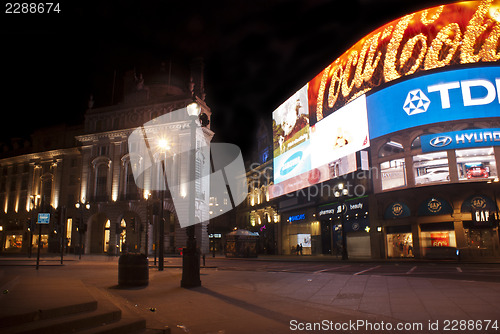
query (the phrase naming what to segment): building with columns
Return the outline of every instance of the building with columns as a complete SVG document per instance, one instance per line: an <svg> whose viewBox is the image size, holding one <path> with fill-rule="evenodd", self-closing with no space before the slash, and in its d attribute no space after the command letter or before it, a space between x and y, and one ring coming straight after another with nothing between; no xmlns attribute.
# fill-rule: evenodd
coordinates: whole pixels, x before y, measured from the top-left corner
<svg viewBox="0 0 500 334"><path fill-rule="evenodd" d="M147 133L158 131L151 121L185 107L195 100L201 107L200 121L203 128L195 134L198 148L201 142L209 143L214 133L210 129L210 109L204 102L203 65L201 60L194 60L189 70L167 69L163 63L160 70L145 74L126 72L123 79L123 100L119 103L108 106L94 108L94 99L90 99L83 126L69 127L65 126L38 130L32 137L32 142L15 141L0 159L0 204L3 209L0 213L0 239L2 252L29 252L38 245L38 230L34 233L34 223L39 212L52 213L50 224L42 227L43 250L58 251L63 241L68 252L91 254L119 254L124 246L130 251L138 251L153 254L158 246L158 227L160 223L160 199L164 198L164 245L166 253L178 253L186 244L186 230L180 227L169 189L162 195L153 184L137 186L133 174L131 156L138 152L129 152L128 136L136 129L148 123ZM209 191L207 181L203 184L197 184L196 199L196 218L202 223L196 225L196 235L201 252L208 252L208 236L207 232ZM189 145L190 132L189 121L171 119L167 137L175 156L181 145ZM173 164L167 169L185 172L189 167L188 159L174 158L164 161L154 151L152 165ZM196 172L209 165L209 159L201 164L197 155ZM143 155L139 160L151 158Z"/></svg>

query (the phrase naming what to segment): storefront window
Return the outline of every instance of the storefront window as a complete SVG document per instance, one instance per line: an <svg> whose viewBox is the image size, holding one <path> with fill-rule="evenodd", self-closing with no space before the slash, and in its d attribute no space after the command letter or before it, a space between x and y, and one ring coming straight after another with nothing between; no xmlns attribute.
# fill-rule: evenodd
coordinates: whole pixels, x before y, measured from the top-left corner
<svg viewBox="0 0 500 334"><path fill-rule="evenodd" d="M384 190L399 187L406 186L406 169L404 159L398 159L389 161L380 164L382 184L382 190Z"/></svg>
<svg viewBox="0 0 500 334"><path fill-rule="evenodd" d="M468 228L464 229L467 246L468 249L462 250L466 256L472 257L487 256L495 256L495 244L498 244L498 241L496 241L497 235L495 231L491 229L484 229Z"/></svg>
<svg viewBox="0 0 500 334"><path fill-rule="evenodd" d="M22 235L7 235L6 238L5 248L8 249L21 249L22 247Z"/></svg>
<svg viewBox="0 0 500 334"><path fill-rule="evenodd" d="M493 147L481 148L470 149L456 150L457 161L457 165L459 180L468 180L481 179L494 178L498 176Z"/></svg>
<svg viewBox="0 0 500 334"><path fill-rule="evenodd" d="M41 246L43 250L44 246L46 248L48 244L48 235L46 234L42 234L41 237ZM34 234L32 240L32 246L36 248L37 246L38 248L38 235L36 234Z"/></svg>
<svg viewBox="0 0 500 334"><path fill-rule="evenodd" d="M450 180L448 162L447 154L444 150L443 152L429 153L425 154L417 155L413 157L413 165L416 185L440 182L447 182Z"/></svg>
<svg viewBox="0 0 500 334"><path fill-rule="evenodd" d="M387 234L387 256L391 258L414 257L413 252L413 242L411 233L400 233L396 234Z"/></svg>
<svg viewBox="0 0 500 334"><path fill-rule="evenodd" d="M296 223L289 223L284 226L283 241L284 254L301 255L312 255L321 254L321 233L320 224L317 220L312 222ZM302 253L296 251L301 244L302 248Z"/></svg>

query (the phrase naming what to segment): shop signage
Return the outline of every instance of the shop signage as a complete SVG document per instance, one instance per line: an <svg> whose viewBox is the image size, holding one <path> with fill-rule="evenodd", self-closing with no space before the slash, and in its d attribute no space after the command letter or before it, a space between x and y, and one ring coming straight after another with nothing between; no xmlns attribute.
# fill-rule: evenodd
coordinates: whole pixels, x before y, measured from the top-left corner
<svg viewBox="0 0 500 334"><path fill-rule="evenodd" d="M500 146L500 128L495 128L493 129L482 129L458 131L426 135L421 136L422 152L428 152L465 148L481 147Z"/></svg>
<svg viewBox="0 0 500 334"><path fill-rule="evenodd" d="M485 211L494 212L497 210L497 206L493 200L486 196L480 195L474 195L464 200L461 208L461 212Z"/></svg>
<svg viewBox="0 0 500 334"><path fill-rule="evenodd" d="M431 233L430 235L431 239L431 243L432 247L448 247L449 245L449 234L446 232L437 232L435 233Z"/></svg>
<svg viewBox="0 0 500 334"><path fill-rule="evenodd" d="M500 109L498 92L500 91L500 66L485 66L484 67L450 70L409 79L398 83L367 96L368 119L370 139L376 138L394 132L418 126L449 121L500 116ZM464 145L470 141L474 146L474 132L470 138L470 132L466 131L458 136L461 144L463 140ZM439 147L445 144L450 139L444 138L438 138L433 143ZM486 140L494 141L494 136L492 132ZM477 141L481 141L480 132L476 132Z"/></svg>
<svg viewBox="0 0 500 334"><path fill-rule="evenodd" d="M357 215L360 217L364 217L368 211L368 197L366 196L344 201L344 216L355 217ZM332 218L336 219L340 215L342 211L342 207L340 203L336 202L331 204L324 205L319 207L318 216L319 214L320 219L327 219Z"/></svg>
<svg viewBox="0 0 500 334"><path fill-rule="evenodd" d="M384 217L384 219L391 219L408 217L412 214L409 208L406 204L399 202L395 202L388 206L388 207L385 212Z"/></svg>
<svg viewBox="0 0 500 334"><path fill-rule="evenodd" d="M434 198L434 197L425 201L419 206L418 213L419 216L426 216L441 215L450 214L454 212L450 204L446 200L439 198Z"/></svg>
<svg viewBox="0 0 500 334"><path fill-rule="evenodd" d="M298 215L290 216L289 215L288 220L290 223L295 221L304 220L305 218L305 214L300 214Z"/></svg>
<svg viewBox="0 0 500 334"><path fill-rule="evenodd" d="M39 213L38 215L38 219L37 223L40 224L49 224L50 222L50 213Z"/></svg>
<svg viewBox="0 0 500 334"><path fill-rule="evenodd" d="M472 218L474 223L479 224L484 224L490 222L490 212L487 210L473 210L472 213Z"/></svg>

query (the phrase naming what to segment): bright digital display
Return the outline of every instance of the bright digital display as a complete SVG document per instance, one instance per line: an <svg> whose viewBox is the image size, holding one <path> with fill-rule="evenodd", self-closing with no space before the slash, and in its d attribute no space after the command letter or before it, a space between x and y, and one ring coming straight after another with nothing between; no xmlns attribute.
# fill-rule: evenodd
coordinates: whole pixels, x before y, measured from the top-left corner
<svg viewBox="0 0 500 334"><path fill-rule="evenodd" d="M356 170L355 154L352 165L353 154L370 146L370 140L386 134L416 126L451 120L500 116L500 67L492 63L500 61L499 43L500 37L500 2L491 0L462 2L434 7L404 16L381 27L360 40L275 110L273 116L274 185L270 189L270 198L276 197ZM467 63L469 68L458 69L436 73L435 70ZM334 160L347 167L341 172L332 174ZM374 89L396 81L393 86L371 93ZM429 75L416 77L412 75L433 70ZM471 68L470 64L484 63L482 67Z"/></svg>
<svg viewBox="0 0 500 334"><path fill-rule="evenodd" d="M357 169L355 152L369 146L368 121L366 107L366 97L362 96L327 117L313 126L309 126L307 114L301 109L307 109L307 93L308 85L306 85L284 103L273 113L274 157L273 163L274 183L270 188L270 199L285 194L352 172Z"/></svg>
<svg viewBox="0 0 500 334"><path fill-rule="evenodd" d="M500 90L500 66L486 66L447 71L421 76L401 82L367 96L367 103L370 139L376 138L397 131L423 125L454 120L470 119L500 116L500 102L498 94Z"/></svg>

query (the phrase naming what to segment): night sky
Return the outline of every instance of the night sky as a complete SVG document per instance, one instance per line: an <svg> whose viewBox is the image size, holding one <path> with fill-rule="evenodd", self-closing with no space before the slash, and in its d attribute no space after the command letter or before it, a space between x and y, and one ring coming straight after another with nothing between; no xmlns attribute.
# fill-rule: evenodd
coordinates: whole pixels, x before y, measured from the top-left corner
<svg viewBox="0 0 500 334"><path fill-rule="evenodd" d="M261 118L271 127L271 113L279 105L362 37L383 24L408 13L451 1L417 0L282 1L276 0L234 1L125 1L80 2L66 1L60 4L61 14L6 14L4 6L0 20L0 28L2 71L1 105L3 118L0 140L5 141L13 137L27 137L37 127L63 123L72 125L82 123L89 95L94 94L97 107L110 104L114 70L120 75L126 70L171 60L188 60L201 56L205 62L206 101L213 111L212 129L216 132L215 141L236 143L248 156L258 123Z"/></svg>

